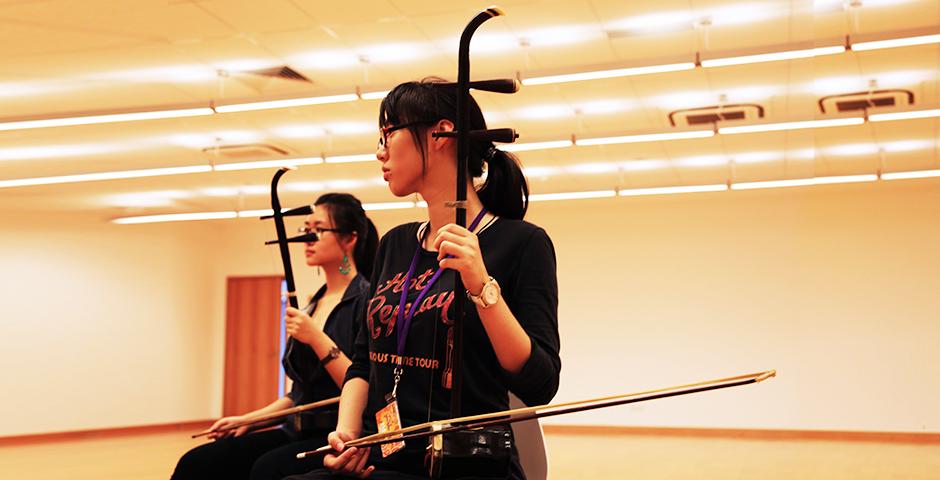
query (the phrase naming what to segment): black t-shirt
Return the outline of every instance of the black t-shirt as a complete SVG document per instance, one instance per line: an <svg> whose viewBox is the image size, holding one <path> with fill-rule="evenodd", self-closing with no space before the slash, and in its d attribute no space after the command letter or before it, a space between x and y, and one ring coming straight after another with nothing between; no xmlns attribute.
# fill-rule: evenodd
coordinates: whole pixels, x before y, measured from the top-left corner
<svg viewBox="0 0 940 480"><path fill-rule="evenodd" d="M473 303L465 298L462 416L509 409L508 392L512 392L529 406L548 403L557 391L560 370L555 252L550 239L543 229L522 220L498 219L477 234L487 272L499 282L504 300L531 340L531 356L518 375L512 375L501 368ZM449 315L456 271L445 270L417 308L402 355L397 353L398 307L405 277L419 243L417 236L420 223L409 223L394 228L381 239L376 260L372 295L366 306L365 322L357 339L352 365L347 372L347 379L358 377L369 380L369 399L363 416L364 434L375 433L375 412L386 405L384 397L391 391L394 383L393 369L400 361L403 371L397 393L402 425L407 426L450 417L450 388L446 385L451 369L447 359L452 348L452 321ZM438 267L437 253L421 249L408 291L406 311L426 286ZM383 460L374 450L373 457L382 468L410 471L414 470L413 462L422 454L427 442L419 440L408 444L405 450Z"/></svg>
<svg viewBox="0 0 940 480"><path fill-rule="evenodd" d="M340 395L340 390L322 364L313 348L306 344L290 337L281 362L287 376L292 379L292 389L287 395L297 406ZM351 358L353 353L353 347L361 324L359 320L364 313L365 305L371 291L369 281L361 275L356 275L347 287L341 300L329 314L324 324L323 330L336 344L342 352ZM325 293L326 289L324 285L314 296L310 303L305 309L307 314L312 314L317 302Z"/></svg>

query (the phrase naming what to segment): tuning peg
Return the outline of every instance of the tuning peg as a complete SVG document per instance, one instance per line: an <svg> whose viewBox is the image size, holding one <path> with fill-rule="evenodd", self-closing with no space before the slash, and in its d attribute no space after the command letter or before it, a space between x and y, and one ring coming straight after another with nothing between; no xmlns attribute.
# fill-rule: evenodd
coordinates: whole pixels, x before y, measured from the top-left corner
<svg viewBox="0 0 940 480"><path fill-rule="evenodd" d="M518 134L513 128L497 128L499 129L473 130L467 133L470 140L480 140L501 143L512 143L518 138ZM431 133L434 138L448 137L457 137L460 133L453 131L439 131Z"/></svg>
<svg viewBox="0 0 940 480"><path fill-rule="evenodd" d="M298 207L283 211L280 216L292 216L307 215L312 213L313 209L312 205L303 205L305 206ZM273 218L273 215L260 216L261 220Z"/></svg>
<svg viewBox="0 0 940 480"><path fill-rule="evenodd" d="M521 83L517 80L512 78L506 78L502 79L497 79L474 81L469 82L468 87L472 89L497 93L511 94L519 91ZM458 86L456 82L433 83L433 85L437 87L445 88Z"/></svg>

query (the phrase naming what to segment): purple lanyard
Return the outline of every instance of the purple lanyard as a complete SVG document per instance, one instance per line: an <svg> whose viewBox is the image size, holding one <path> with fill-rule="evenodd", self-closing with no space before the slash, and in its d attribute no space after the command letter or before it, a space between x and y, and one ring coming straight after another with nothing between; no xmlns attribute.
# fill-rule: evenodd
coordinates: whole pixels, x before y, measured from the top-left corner
<svg viewBox="0 0 940 480"><path fill-rule="evenodd" d="M431 278L419 294L406 315L404 313L410 281L414 275L421 249L422 248L420 240L409 269L404 280L402 292L400 297L397 320L398 329L397 334L397 352L399 356L403 355L406 340L409 332L412 320L417 308L427 295L433 285L442 274L443 269L438 269ZM485 207L475 218L470 225L469 230L473 232L486 213ZM450 254L444 258L452 258Z"/></svg>

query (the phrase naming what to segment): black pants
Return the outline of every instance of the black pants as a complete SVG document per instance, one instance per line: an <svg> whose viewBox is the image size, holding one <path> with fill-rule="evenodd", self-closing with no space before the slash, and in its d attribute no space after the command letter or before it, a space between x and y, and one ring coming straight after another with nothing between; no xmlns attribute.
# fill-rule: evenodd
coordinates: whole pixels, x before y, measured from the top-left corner
<svg viewBox="0 0 940 480"><path fill-rule="evenodd" d="M424 467L423 452L400 451L397 455L407 455L407 460L402 466L411 467L408 472L383 469L373 448L368 465L376 465L377 469L372 472L368 478L374 480L417 480L430 478ZM356 478L337 474L334 474L321 466L316 470L300 475L292 476L282 480L348 480ZM511 466L511 470L506 478L514 480L525 480L518 457L514 456ZM468 476L459 478L465 480L474 480L481 477ZM491 476L485 480L492 480Z"/></svg>
<svg viewBox="0 0 940 480"><path fill-rule="evenodd" d="M320 469L303 475L293 476L282 480L352 480L356 478L331 473L328 469ZM392 471L376 470L370 474L368 478L374 480L421 480L429 478L427 474L419 476L415 475ZM466 480L472 480L477 477L465 477ZM510 478L519 478L517 477L507 477Z"/></svg>
<svg viewBox="0 0 940 480"><path fill-rule="evenodd" d="M322 467L322 456L316 456L300 460L296 458L296 454L305 451L313 450L326 444L326 432L305 436L300 440L280 428L252 433L237 437L230 437L204 444L192 449L181 457L170 480L279 480L286 476L305 473Z"/></svg>
<svg viewBox="0 0 940 480"><path fill-rule="evenodd" d="M357 477L351 477L334 474L325 469L319 469L300 476L293 476L282 480L348 480L354 479ZM420 480L427 479L428 475L422 476L417 476L396 472L376 470L367 478L375 480Z"/></svg>

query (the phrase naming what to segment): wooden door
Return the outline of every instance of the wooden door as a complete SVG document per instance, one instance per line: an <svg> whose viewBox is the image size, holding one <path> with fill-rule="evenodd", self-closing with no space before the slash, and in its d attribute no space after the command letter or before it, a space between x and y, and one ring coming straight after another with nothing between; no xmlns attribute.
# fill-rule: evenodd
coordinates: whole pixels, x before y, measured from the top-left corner
<svg viewBox="0 0 940 480"><path fill-rule="evenodd" d="M227 288L225 360L223 416L240 415L264 406L278 398L281 313L281 290L282 278L275 276L259 277L235 277L227 279Z"/></svg>

